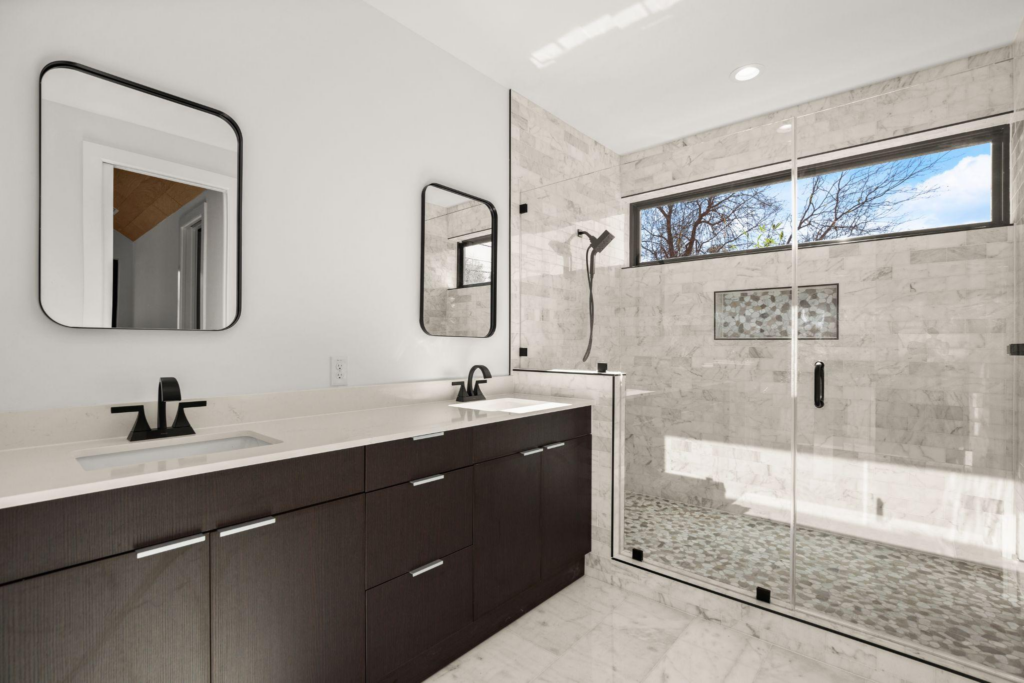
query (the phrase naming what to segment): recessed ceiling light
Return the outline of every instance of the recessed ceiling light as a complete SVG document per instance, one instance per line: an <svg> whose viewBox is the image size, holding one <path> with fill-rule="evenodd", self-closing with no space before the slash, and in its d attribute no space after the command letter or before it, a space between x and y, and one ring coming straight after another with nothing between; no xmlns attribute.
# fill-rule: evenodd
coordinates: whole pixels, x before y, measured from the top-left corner
<svg viewBox="0 0 1024 683"><path fill-rule="evenodd" d="M761 69L760 65L754 64L750 64L738 68L731 73L732 77L738 81L748 81L758 76Z"/></svg>

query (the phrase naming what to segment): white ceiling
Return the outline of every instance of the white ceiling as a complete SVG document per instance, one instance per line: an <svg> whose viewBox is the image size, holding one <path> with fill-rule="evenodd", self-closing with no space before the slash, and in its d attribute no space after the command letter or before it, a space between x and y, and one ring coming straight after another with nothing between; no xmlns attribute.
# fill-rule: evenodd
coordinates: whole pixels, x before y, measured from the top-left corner
<svg viewBox="0 0 1024 683"><path fill-rule="evenodd" d="M509 87L620 154L1011 43L1024 17L1024 0L364 0L371 5L503 85ZM729 77L734 68L751 63L763 65L761 77L740 84Z"/></svg>

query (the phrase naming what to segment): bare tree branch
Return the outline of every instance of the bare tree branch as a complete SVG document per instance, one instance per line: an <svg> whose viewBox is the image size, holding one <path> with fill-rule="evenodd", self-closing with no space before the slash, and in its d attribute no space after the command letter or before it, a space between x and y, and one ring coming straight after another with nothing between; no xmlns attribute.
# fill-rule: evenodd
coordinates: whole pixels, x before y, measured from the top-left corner
<svg viewBox="0 0 1024 683"><path fill-rule="evenodd" d="M641 260L650 261L784 245L792 242L791 219L788 202L779 198L789 195L780 191L787 183L754 187L658 206L640 211ZM932 174L944 159L945 154L932 154L801 178L799 194L801 204L797 221L801 243L892 232L909 219L904 212L909 203L934 194L939 188L922 186L920 180Z"/></svg>

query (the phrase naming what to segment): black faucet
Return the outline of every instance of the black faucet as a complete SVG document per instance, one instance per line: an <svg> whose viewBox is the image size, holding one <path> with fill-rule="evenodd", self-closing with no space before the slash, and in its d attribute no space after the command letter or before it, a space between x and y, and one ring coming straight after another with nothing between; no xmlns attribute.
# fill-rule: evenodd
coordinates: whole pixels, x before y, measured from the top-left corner
<svg viewBox="0 0 1024 683"><path fill-rule="evenodd" d="M460 386L460 390L457 398L457 402L477 401L486 399L479 385L486 383L486 380L492 377L491 373L487 367L483 365L474 365L469 372L468 378L465 383L458 381L452 382L452 386ZM485 379L477 381L475 386L473 380L476 369L480 369Z"/></svg>
<svg viewBox="0 0 1024 683"><path fill-rule="evenodd" d="M160 378L158 389L158 425L157 429L150 428L142 405L111 407L111 413L123 413L136 412L138 416L128 437L128 441L137 441L191 435L196 433L185 416L185 408L204 407L208 404L205 400L185 402L181 402L181 395L180 388L176 379L171 377ZM179 401L178 408L174 421L170 428L167 427L166 408L166 401Z"/></svg>

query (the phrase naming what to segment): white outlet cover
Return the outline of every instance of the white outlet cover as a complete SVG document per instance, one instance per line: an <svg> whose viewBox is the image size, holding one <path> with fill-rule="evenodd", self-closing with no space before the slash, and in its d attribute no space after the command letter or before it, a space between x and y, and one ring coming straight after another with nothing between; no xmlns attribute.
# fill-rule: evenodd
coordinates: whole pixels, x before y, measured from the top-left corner
<svg viewBox="0 0 1024 683"><path fill-rule="evenodd" d="M330 358L330 386L347 386L347 358L344 356L335 356Z"/></svg>

